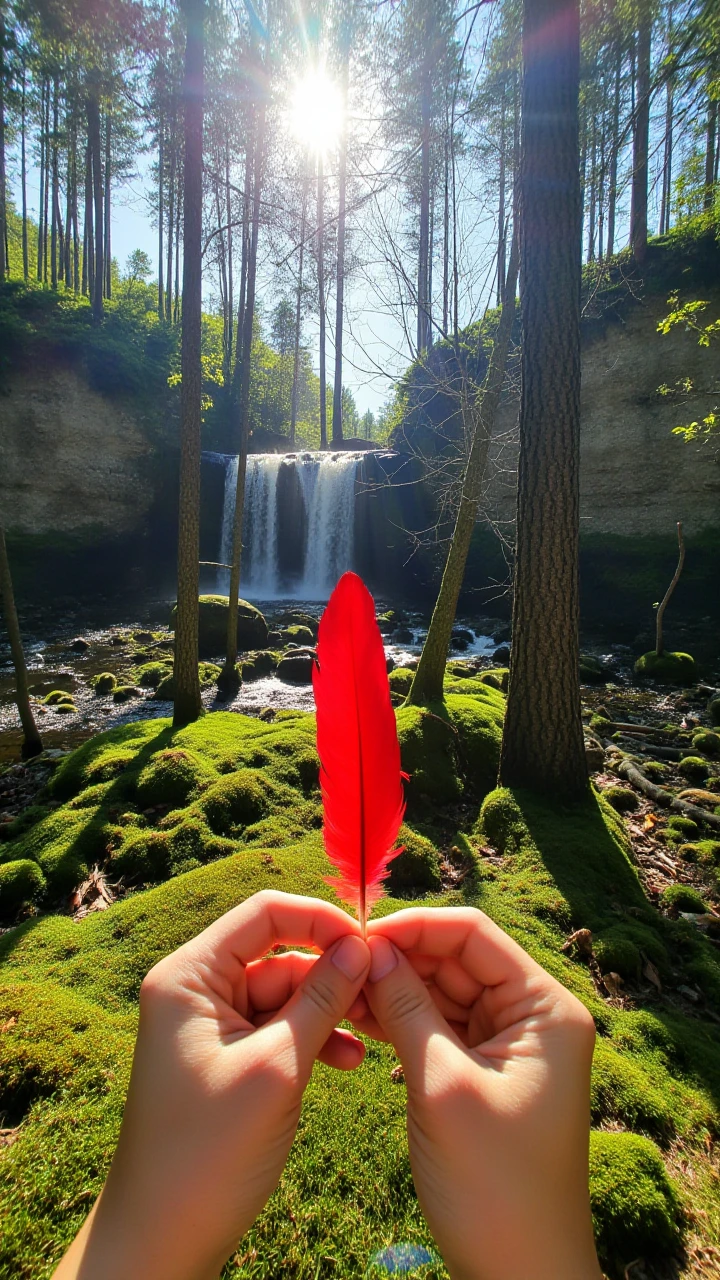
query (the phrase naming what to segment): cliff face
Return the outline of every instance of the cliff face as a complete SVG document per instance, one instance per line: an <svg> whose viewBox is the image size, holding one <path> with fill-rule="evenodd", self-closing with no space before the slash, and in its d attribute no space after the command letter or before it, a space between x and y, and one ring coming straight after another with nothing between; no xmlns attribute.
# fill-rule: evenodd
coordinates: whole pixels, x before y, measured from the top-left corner
<svg viewBox="0 0 720 1280"><path fill-rule="evenodd" d="M149 475L153 449L137 423L122 407L90 389L76 372L57 363L14 372L7 393L0 397L0 513L5 526L16 535L81 535L92 530L111 536L132 535L142 529L154 498L153 487Z"/></svg>
<svg viewBox="0 0 720 1280"><path fill-rule="evenodd" d="M639 537L672 534L676 520L682 520L689 534L720 527L720 454L716 444L689 444L671 432L675 424L705 415L717 397L701 397L686 406L658 394L657 388L689 375L699 388L710 383L715 357L713 352L700 348L694 335L678 329L665 336L657 334L657 322L669 311L663 297L653 297L630 310L623 323L613 323L602 336L586 340L583 351L581 403L581 533ZM505 402L493 455L488 499L493 515L505 521L514 515L518 397L516 393ZM720 296L714 295L708 319L720 313Z"/></svg>

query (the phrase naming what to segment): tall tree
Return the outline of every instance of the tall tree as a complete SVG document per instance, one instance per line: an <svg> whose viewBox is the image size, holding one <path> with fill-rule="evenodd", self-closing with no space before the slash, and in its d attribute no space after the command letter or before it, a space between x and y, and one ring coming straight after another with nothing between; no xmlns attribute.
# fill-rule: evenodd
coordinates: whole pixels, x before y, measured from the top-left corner
<svg viewBox="0 0 720 1280"><path fill-rule="evenodd" d="M6 40L7 34L4 12L4 0L0 0L0 280L4 280L9 265L6 259L7 227L6 198L6 154L5 121Z"/></svg>
<svg viewBox="0 0 720 1280"><path fill-rule="evenodd" d="M464 379L460 392L464 417L469 419L471 443L454 530L438 595L428 632L407 700L410 704L421 705L442 700L445 670L453 625L481 497L487 459L502 390L514 319L519 257L517 230L513 238L502 303L502 310L486 376L473 404L473 390Z"/></svg>
<svg viewBox="0 0 720 1280"><path fill-rule="evenodd" d="M343 116L339 156L336 291L335 349L332 425L332 442L335 447L342 445L343 435L342 395L345 262L347 159L348 138L347 113L349 66L349 48L344 38L342 81Z"/></svg>
<svg viewBox="0 0 720 1280"><path fill-rule="evenodd" d="M317 215L316 258L319 316L319 366L320 388L320 449L327 449L326 343L325 253L324 200L325 193L324 160L320 149L317 156Z"/></svg>
<svg viewBox="0 0 720 1280"><path fill-rule="evenodd" d="M522 377L512 657L500 770L501 783L572 798L585 794L588 783L580 710L578 622L580 343L581 197L578 160L579 0L524 0L521 149L520 170Z"/></svg>
<svg viewBox="0 0 720 1280"><path fill-rule="evenodd" d="M633 148L631 202L630 244L636 261L641 264L646 257L648 236L648 151L649 145L651 48L652 16L650 0L638 0L637 9L636 74L636 101L633 128Z"/></svg>
<svg viewBox="0 0 720 1280"><path fill-rule="evenodd" d="M196 719L202 710L198 668L200 476L202 374L201 363L203 153L204 79L204 0L183 0L187 29L183 87L184 111L183 293L181 371L180 475L177 606L174 673L174 726L182 726Z"/></svg>
<svg viewBox="0 0 720 1280"><path fill-rule="evenodd" d="M29 696L27 674L19 624L15 603L4 529L0 525L0 595L15 673L16 683L15 696L24 736L22 751L23 758L30 758L40 753L43 749L41 739L35 723Z"/></svg>

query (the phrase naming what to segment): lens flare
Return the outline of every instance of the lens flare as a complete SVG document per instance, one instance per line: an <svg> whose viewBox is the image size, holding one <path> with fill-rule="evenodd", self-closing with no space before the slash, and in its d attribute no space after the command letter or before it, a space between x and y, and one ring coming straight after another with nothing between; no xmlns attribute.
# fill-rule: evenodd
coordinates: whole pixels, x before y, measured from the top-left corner
<svg viewBox="0 0 720 1280"><path fill-rule="evenodd" d="M319 66L309 71L297 81L291 95L288 112L290 131L299 142L317 154L323 155L337 145L343 128L344 114L342 95L339 88L329 76L323 67Z"/></svg>

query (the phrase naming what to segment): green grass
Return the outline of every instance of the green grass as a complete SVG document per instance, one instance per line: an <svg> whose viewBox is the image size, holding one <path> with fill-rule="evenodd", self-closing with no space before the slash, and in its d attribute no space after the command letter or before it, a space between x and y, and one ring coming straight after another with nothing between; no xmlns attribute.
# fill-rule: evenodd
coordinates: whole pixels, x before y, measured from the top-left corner
<svg viewBox="0 0 720 1280"><path fill-rule="evenodd" d="M3 864L21 861L41 867L48 883L48 908L100 855L111 877L121 869L134 892L108 910L75 923L65 914L34 916L0 938L0 1105L6 1127L20 1125L18 1140L0 1154L0 1276L45 1280L85 1215L107 1171L119 1127L132 1050L139 986L149 967L228 909L265 886L332 899L322 844L313 716L292 712L269 724L230 713L214 713L175 734L166 720L130 724L91 740L60 763L45 797L15 825L0 849ZM720 966L710 944L682 921L667 921L646 901L628 852L621 817L594 796L584 806L560 809L530 796L489 789L497 764L503 696L485 683L450 676L446 703L429 709L401 708L397 714L405 767L414 771L408 821L382 913L402 908L406 896L432 905L475 904L486 911L591 1008L599 1033L592 1087L591 1193L600 1247L608 1274L619 1279L630 1260L681 1248L685 1207L712 1215L713 1180L704 1142L720 1133L720 1038L717 1027L637 991L634 1008L602 999L586 962L561 950L569 931L591 927L598 957L624 959L629 975L650 958L663 976L693 981L715 1002L720 1001ZM391 1082L394 1053L371 1043L362 1069L346 1076L317 1065L305 1101L299 1133L280 1187L225 1269L228 1277L360 1278L374 1252L402 1240L434 1247L414 1196L405 1137L405 1087ZM441 891L439 851L452 845L464 855L471 869L459 890ZM666 1173L680 1149L697 1173L691 1186ZM482 852L490 844L504 857L490 864ZM446 1277L439 1262L422 1274Z"/></svg>

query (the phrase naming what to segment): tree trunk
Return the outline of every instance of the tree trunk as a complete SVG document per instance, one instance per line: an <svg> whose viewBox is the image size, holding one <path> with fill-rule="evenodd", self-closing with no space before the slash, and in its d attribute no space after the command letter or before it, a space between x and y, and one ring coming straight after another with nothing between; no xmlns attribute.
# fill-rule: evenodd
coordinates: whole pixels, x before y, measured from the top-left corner
<svg viewBox="0 0 720 1280"><path fill-rule="evenodd" d="M226 655L223 676L228 687L236 681L238 604L241 568L245 481L249 439L251 356L255 306L259 228L264 161L266 100L264 93L258 106L254 158L252 215L250 241L248 249L247 294L243 320L242 361L240 392L240 441L235 508L233 522L233 539L229 591L228 628L226 644Z"/></svg>
<svg viewBox="0 0 720 1280"><path fill-rule="evenodd" d="M72 221L73 243L73 288L76 295L80 290L80 248L79 233L78 200L77 153L77 132L76 125L73 125L72 175Z"/></svg>
<svg viewBox="0 0 720 1280"><path fill-rule="evenodd" d="M608 214L607 237L607 255L610 259L614 253L615 229L617 201L617 186L621 82L622 54L618 52L615 70L615 77L611 134L611 140L610 163L608 181Z"/></svg>
<svg viewBox="0 0 720 1280"><path fill-rule="evenodd" d="M517 228L513 237L500 319L487 372L474 404L467 404L467 386L462 387L465 414L470 417L469 432L471 444L455 527L438 596L427 635L407 700L410 704L423 705L442 700L444 675L451 635L471 541L477 518L488 454L502 390L514 319L519 257Z"/></svg>
<svg viewBox="0 0 720 1280"><path fill-rule="evenodd" d="M175 203L176 207L175 216L175 251L173 322L176 327L180 323L181 313L180 286L180 251L181 229L181 196L184 189L184 183L182 176L178 182Z"/></svg>
<svg viewBox="0 0 720 1280"><path fill-rule="evenodd" d="M506 109L505 90L503 85L503 96L501 108L499 171L498 226L496 306L500 306L505 295L506 257L506 226L505 203L506 171L505 142Z"/></svg>
<svg viewBox="0 0 720 1280"><path fill-rule="evenodd" d="M646 257L648 233L648 156L650 101L651 30L652 22L649 0L639 0L639 22L637 40L637 78L635 120L633 132L633 165L631 199L631 220L630 243L635 260L641 265Z"/></svg>
<svg viewBox="0 0 720 1280"><path fill-rule="evenodd" d="M68 290L72 287L71 247L72 243L72 178L73 144L72 133L68 111L66 115L67 142L66 185L66 204L64 250L64 257L63 261L65 285Z"/></svg>
<svg viewBox="0 0 720 1280"><path fill-rule="evenodd" d="M112 259L111 236L111 117L109 107L106 114L105 155L104 186L104 252L105 274L105 297L109 299L112 297Z"/></svg>
<svg viewBox="0 0 720 1280"><path fill-rule="evenodd" d="M45 110L45 80L41 84L40 137L40 164L39 187L38 226L37 251L37 281L43 281L44 257L44 230L43 221L46 159L46 137L44 128Z"/></svg>
<svg viewBox="0 0 720 1280"><path fill-rule="evenodd" d="M590 174L589 178L590 192L588 239L588 261L595 260L596 230L597 190L596 182L597 162L597 124L595 115L593 115L593 127L592 142L590 152Z"/></svg>
<svg viewBox="0 0 720 1280"><path fill-rule="evenodd" d="M52 161L51 171L52 177L51 206L51 287L56 291L58 284L58 233L59 211L59 180L58 157L58 80L56 75L53 86L53 124L51 149Z"/></svg>
<svg viewBox="0 0 720 1280"><path fill-rule="evenodd" d="M16 678L16 690L15 699L20 718L24 736L22 751L23 759L37 756L43 749L42 742L33 716L28 689L27 673L13 590L10 568L7 552L4 529L0 525L0 595Z"/></svg>
<svg viewBox="0 0 720 1280"><path fill-rule="evenodd" d="M89 141L85 150L85 180L84 213L83 261L82 272L82 292L92 298L94 294L94 242L92 200L93 191L92 174L92 155Z"/></svg>
<svg viewBox="0 0 720 1280"><path fill-rule="evenodd" d="M42 277L44 285L48 283L48 237L50 200L50 173L51 169L50 156L50 82L48 78L45 85L44 131L45 137L44 155L45 161L44 201L42 212L43 228L43 270Z"/></svg>
<svg viewBox="0 0 720 1280"><path fill-rule="evenodd" d="M343 439L342 407L344 294L346 213L347 161L347 129L344 124L340 146L338 184L337 272L336 289L335 351L332 426L332 442L334 446L341 446ZM348 93L348 64L346 59L343 71L343 109L346 113Z"/></svg>
<svg viewBox="0 0 720 1280"><path fill-rule="evenodd" d="M169 324L172 319L173 281L173 237L175 213L177 153L175 112L173 112L173 120L168 140L170 148L170 163L168 183L167 249L165 314L165 318Z"/></svg>
<svg viewBox="0 0 720 1280"><path fill-rule="evenodd" d="M164 266L164 115L161 109L159 113L158 128L158 315L161 320L165 319Z"/></svg>
<svg viewBox="0 0 720 1280"><path fill-rule="evenodd" d="M520 168L522 365L516 554L510 682L500 767L500 783L573 799L587 794L588 782L580 709L578 620L580 360L581 208L578 156L579 0L524 0L522 136Z"/></svg>
<svg viewBox="0 0 720 1280"><path fill-rule="evenodd" d="M182 317L179 531L178 548L178 594L175 640L173 726L179 727L197 719L202 709L198 669L200 472L202 375L201 369L203 120L204 100L204 0L183 0L187 26L183 88L184 100L183 312Z"/></svg>
<svg viewBox="0 0 720 1280"><path fill-rule="evenodd" d="M5 114L5 25L3 13L0 11L0 282L4 279L9 270L9 264L6 258L6 232L7 220L6 197Z"/></svg>
<svg viewBox="0 0 720 1280"><path fill-rule="evenodd" d="M319 313L319 372L320 394L320 446L322 450L327 449L327 407L326 384L326 326L325 303L324 250L324 177L323 158L319 153L317 163L317 266Z"/></svg>
<svg viewBox="0 0 720 1280"><path fill-rule="evenodd" d="M705 180L703 206L706 211L712 209L714 204L715 159L717 128L718 102L713 99L708 99L708 106L706 135Z"/></svg>
<svg viewBox="0 0 720 1280"><path fill-rule="evenodd" d="M29 278L29 256L27 210L27 167L26 144L26 77L25 54L23 53L22 87L21 94L21 198L23 275L26 282Z"/></svg>
<svg viewBox="0 0 720 1280"><path fill-rule="evenodd" d="M308 185L308 175L305 169L303 182L302 205L299 252L294 345L293 377L291 398L290 445L291 450L295 448L296 430L298 411L299 389L299 373L301 338L302 322L302 299L304 255L304 246L306 231L306 220Z"/></svg>
<svg viewBox="0 0 720 1280"><path fill-rule="evenodd" d="M103 289L105 277L103 252L104 238L103 197L100 117L99 100L99 84L91 82L87 105L88 140L91 154L94 214L94 244L93 287L91 293L93 319L98 323L103 317Z"/></svg>
<svg viewBox="0 0 720 1280"><path fill-rule="evenodd" d="M430 223L430 87L425 76L421 108L421 175L419 221L418 282L417 355L419 359L428 352L430 345L429 320L429 245Z"/></svg>
<svg viewBox="0 0 720 1280"><path fill-rule="evenodd" d="M446 120L446 130L444 142L444 170L443 193L443 320L442 327L443 337L447 339L449 326L450 255L449 237L450 233L449 182L449 145L448 130L451 124Z"/></svg>
<svg viewBox="0 0 720 1280"><path fill-rule="evenodd" d="M225 146L225 217L227 225L227 273L228 287L227 310L227 334L226 363L224 371L225 385L229 386L231 373L234 336L234 286L233 263L233 238L231 188L230 175L230 152L229 139L226 133Z"/></svg>
<svg viewBox="0 0 720 1280"><path fill-rule="evenodd" d="M242 376L243 343L245 308L246 303L251 213L250 203L253 167L253 138L248 138L245 151L245 165L242 224L241 270L236 329L236 345L232 387L232 404L236 410L238 423L240 422L240 391Z"/></svg>

